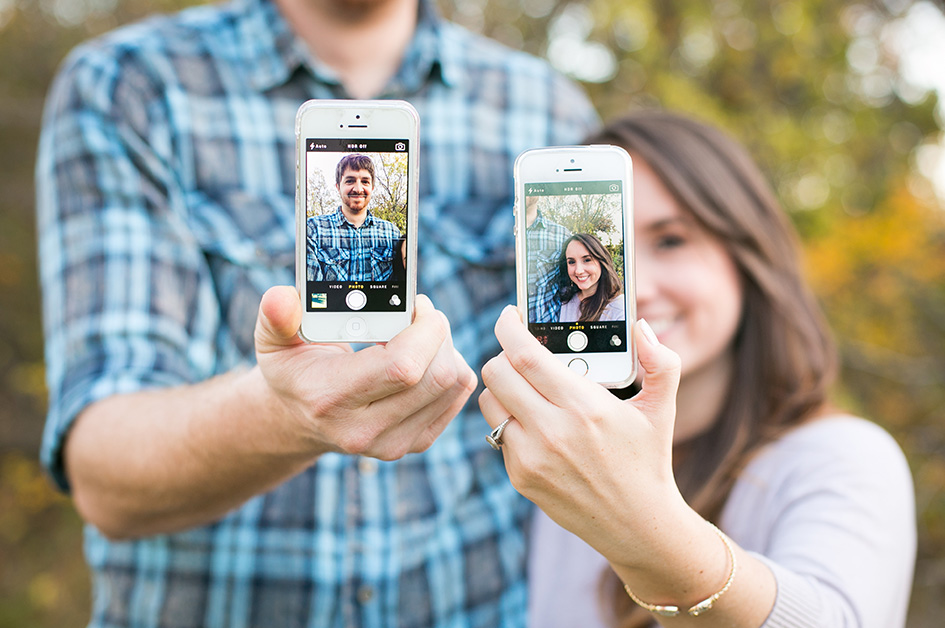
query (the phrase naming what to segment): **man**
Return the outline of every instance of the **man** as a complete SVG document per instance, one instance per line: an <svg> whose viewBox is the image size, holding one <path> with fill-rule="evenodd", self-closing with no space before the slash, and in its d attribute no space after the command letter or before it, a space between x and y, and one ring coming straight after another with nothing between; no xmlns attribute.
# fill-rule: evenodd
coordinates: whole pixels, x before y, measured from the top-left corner
<svg viewBox="0 0 945 628"><path fill-rule="evenodd" d="M597 120L583 95L537 59L513 52L438 18L431 2L412 0L233 0L121 29L72 53L50 92L37 164L38 214L50 401L42 458L87 523L85 548L93 578L92 626L160 625L165 628L241 626L524 626L524 525L531 507L508 482L502 460L483 440L488 428L468 398L475 386L474 371L496 352L491 326L513 293L511 172L514 156L529 146L577 143ZM354 352L347 346L304 344L297 335L302 306L294 285L294 115L306 98L376 97L409 99L421 114L420 289L438 304L418 296L414 323L390 342Z"/></svg>
<svg viewBox="0 0 945 628"><path fill-rule="evenodd" d="M391 276L395 245L401 237L401 231L392 223L374 216L368 208L373 190L375 174L372 159L366 155L351 153L342 158L336 168L336 187L342 202L336 212L307 218L307 280L312 281L385 281ZM339 249L345 251L345 256L338 256Z"/></svg>
<svg viewBox="0 0 945 628"><path fill-rule="evenodd" d="M525 196L526 215L528 298L528 323L550 323L559 321L561 304L558 292L559 282L559 259L563 243L572 235L567 228L549 219L538 209L540 196Z"/></svg>

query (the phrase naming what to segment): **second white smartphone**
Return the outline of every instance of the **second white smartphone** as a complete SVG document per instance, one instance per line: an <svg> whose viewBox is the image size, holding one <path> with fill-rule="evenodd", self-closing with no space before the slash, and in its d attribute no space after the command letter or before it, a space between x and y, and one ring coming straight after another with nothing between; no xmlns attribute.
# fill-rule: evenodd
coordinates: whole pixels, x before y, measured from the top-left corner
<svg viewBox="0 0 945 628"><path fill-rule="evenodd" d="M296 276L303 309L300 335L311 342L386 342L410 324L416 291L416 277L419 117L414 107L403 101L312 100L303 104L297 112Z"/></svg>
<svg viewBox="0 0 945 628"><path fill-rule="evenodd" d="M608 387L623 388L633 381L636 374L636 350L631 331L635 316L632 199L632 165L629 155L620 147L599 145L543 148L524 151L514 162L518 307L532 334L570 369Z"/></svg>

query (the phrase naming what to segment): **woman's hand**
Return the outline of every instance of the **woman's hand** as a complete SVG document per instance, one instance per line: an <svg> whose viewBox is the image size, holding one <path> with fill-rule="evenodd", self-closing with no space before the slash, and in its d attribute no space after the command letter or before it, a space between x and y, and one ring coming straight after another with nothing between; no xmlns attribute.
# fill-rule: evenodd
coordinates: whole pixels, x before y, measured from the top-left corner
<svg viewBox="0 0 945 628"><path fill-rule="evenodd" d="M513 485L560 525L579 535L613 563L635 564L644 558L653 535L659 535L662 520L689 512L676 487L672 471L672 439L680 364L678 356L659 342L644 320L638 321L633 330L642 369L642 391L629 401L621 401L601 386L571 372L528 332L515 309L510 306L501 314L494 331L504 351L486 364L481 373L487 388L478 399L488 425L495 427L510 416L514 418L502 434L504 460Z"/></svg>

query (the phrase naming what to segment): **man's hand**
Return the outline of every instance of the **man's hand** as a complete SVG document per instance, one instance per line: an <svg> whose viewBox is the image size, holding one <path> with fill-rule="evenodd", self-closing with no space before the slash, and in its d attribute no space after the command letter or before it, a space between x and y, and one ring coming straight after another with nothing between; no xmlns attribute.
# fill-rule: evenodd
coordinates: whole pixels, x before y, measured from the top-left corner
<svg viewBox="0 0 945 628"><path fill-rule="evenodd" d="M255 333L258 364L282 415L292 420L301 438L310 442L315 453L334 451L368 456L389 460L427 449L462 407L476 386L476 376L453 346L448 321L424 295L417 296L413 323L389 342L353 352L347 344L308 344L297 335L302 314L301 302L296 289L286 286L270 288L262 298Z"/></svg>
<svg viewBox="0 0 945 628"><path fill-rule="evenodd" d="M355 353L346 345L306 344L297 335L302 306L294 288L280 287L269 290L262 300L255 334L259 367L225 374L196 384L112 396L90 405L77 419L66 442L65 462L79 513L108 537L125 538L176 531L215 520L253 496L271 489L311 465L322 452L337 451L391 459L428 448L462 406L476 385L475 376L452 346L448 323L425 297L418 297L414 323L390 342Z"/></svg>

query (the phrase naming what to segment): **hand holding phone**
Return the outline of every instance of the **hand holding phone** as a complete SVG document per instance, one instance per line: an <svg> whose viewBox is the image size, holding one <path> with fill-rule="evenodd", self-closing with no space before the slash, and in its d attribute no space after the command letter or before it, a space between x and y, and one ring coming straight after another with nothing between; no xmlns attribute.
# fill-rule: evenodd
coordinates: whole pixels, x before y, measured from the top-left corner
<svg viewBox="0 0 945 628"><path fill-rule="evenodd" d="M388 343L376 344L355 352L345 343L307 343L297 333L301 308L296 290L288 286L274 286L262 298L255 333L257 365L265 381L270 402L269 424L307 455L331 451L390 460L428 448L461 409L476 386L476 375L454 348L447 319L423 295L417 298L414 321Z"/></svg>
<svg viewBox="0 0 945 628"><path fill-rule="evenodd" d="M624 149L613 146L578 146L534 149L523 152L515 162L516 260L519 309L532 334L571 369L609 387L621 388L633 381L636 373L636 349L630 329L636 317L633 275L631 159Z"/></svg>
<svg viewBox="0 0 945 628"><path fill-rule="evenodd" d="M386 342L410 324L416 292L416 252L419 127L419 115L409 103L396 101L311 100L301 105L296 118L297 162L296 214L297 218L296 276L303 309L300 334L310 342Z"/></svg>

